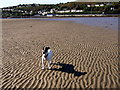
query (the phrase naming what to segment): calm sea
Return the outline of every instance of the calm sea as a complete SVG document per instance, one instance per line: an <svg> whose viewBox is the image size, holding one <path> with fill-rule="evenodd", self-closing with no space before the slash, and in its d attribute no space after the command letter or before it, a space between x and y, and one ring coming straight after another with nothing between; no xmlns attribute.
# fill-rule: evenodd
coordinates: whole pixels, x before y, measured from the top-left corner
<svg viewBox="0 0 120 90"><path fill-rule="evenodd" d="M81 17L77 18L42 18L42 20L46 20L59 21L72 21L76 23L79 23L89 25L101 27L107 28L113 30L118 30L118 17Z"/></svg>

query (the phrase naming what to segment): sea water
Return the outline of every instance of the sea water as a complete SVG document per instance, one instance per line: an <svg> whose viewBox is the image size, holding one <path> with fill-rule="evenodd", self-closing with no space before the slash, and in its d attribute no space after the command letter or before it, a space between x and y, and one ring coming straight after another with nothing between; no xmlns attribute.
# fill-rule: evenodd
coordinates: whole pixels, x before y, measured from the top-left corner
<svg viewBox="0 0 120 90"><path fill-rule="evenodd" d="M72 21L76 23L79 23L87 25L95 26L107 28L113 30L118 30L119 28L119 24L120 20L119 22L119 17L66 17L68 18L64 17L62 18L8 18L11 19L37 19L49 21Z"/></svg>
<svg viewBox="0 0 120 90"><path fill-rule="evenodd" d="M79 23L88 25L102 27L107 28L113 30L118 30L118 25L119 17L77 17L79 18L76 17L74 18L41 18L42 20L46 20L59 21L72 21L76 23Z"/></svg>

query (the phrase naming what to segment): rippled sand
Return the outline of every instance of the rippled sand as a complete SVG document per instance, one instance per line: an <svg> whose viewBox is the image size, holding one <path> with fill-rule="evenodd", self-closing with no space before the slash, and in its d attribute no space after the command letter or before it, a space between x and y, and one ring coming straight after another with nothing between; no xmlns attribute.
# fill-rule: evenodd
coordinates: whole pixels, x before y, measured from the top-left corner
<svg viewBox="0 0 120 90"><path fill-rule="evenodd" d="M118 37L117 31L101 28L89 26L87 26L66 21L51 21L31 20L3 20L3 54L4 54L2 62L3 66L1 67L2 71L2 87L5 88L61 88L118 88L119 86L118 53L118 41L117 37ZM44 70L41 69L41 51L43 46L50 46L54 53L52 68L51 70L46 69Z"/></svg>

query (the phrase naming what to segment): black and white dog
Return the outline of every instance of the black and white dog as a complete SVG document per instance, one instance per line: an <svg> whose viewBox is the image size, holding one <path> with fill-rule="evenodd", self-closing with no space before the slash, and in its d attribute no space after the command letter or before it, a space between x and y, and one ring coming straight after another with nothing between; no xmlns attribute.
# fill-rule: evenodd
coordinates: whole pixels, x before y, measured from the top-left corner
<svg viewBox="0 0 120 90"><path fill-rule="evenodd" d="M47 60L48 62L48 68L51 69L50 65L52 60L53 53L51 49L49 48L51 47L43 47L42 54L42 69L44 69L44 60Z"/></svg>

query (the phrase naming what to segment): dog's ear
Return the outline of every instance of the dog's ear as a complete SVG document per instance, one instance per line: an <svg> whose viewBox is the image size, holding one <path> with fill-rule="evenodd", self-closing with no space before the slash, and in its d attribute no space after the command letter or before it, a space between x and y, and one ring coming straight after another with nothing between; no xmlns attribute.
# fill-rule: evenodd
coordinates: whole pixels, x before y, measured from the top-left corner
<svg viewBox="0 0 120 90"><path fill-rule="evenodd" d="M42 50L45 50L45 46L44 45Z"/></svg>
<svg viewBox="0 0 120 90"><path fill-rule="evenodd" d="M50 47L48 46L45 48L50 49Z"/></svg>

